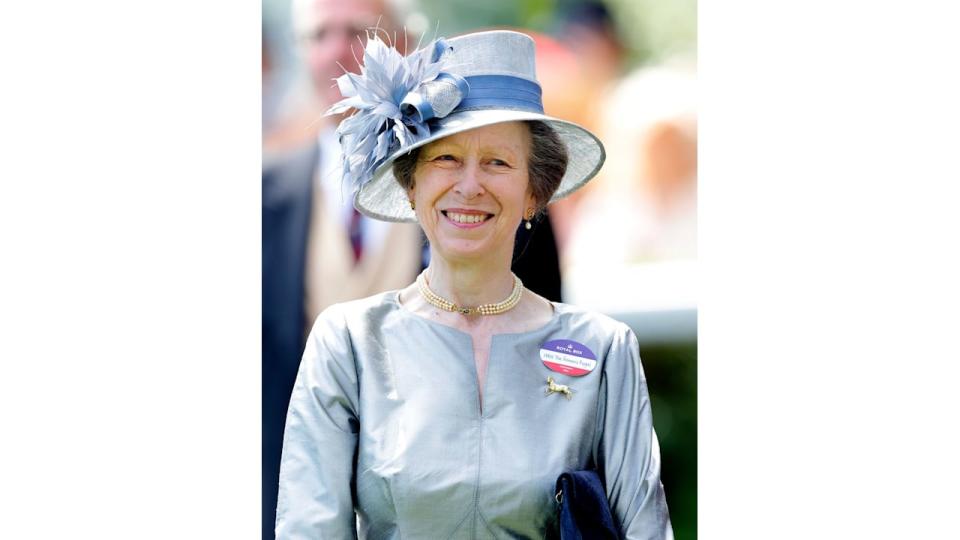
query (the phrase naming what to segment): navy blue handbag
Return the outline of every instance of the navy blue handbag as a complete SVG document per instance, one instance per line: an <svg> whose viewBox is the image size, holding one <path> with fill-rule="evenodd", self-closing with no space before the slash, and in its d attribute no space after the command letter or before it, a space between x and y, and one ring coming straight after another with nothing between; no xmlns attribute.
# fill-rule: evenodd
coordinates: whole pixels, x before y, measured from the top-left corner
<svg viewBox="0 0 960 540"><path fill-rule="evenodd" d="M560 506L559 515L560 540L620 540L620 535L614 522L602 482L597 472L590 470L563 472L557 479L557 493L556 498Z"/></svg>

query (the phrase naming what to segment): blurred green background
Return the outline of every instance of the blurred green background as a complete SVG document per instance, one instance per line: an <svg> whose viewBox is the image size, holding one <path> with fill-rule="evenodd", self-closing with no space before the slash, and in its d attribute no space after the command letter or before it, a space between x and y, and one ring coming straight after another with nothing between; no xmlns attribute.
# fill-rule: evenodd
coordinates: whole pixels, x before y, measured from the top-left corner
<svg viewBox="0 0 960 540"><path fill-rule="evenodd" d="M651 62L677 54L696 53L696 0L675 0L667 2L652 0L610 0L603 2L611 13L619 35L628 47L628 67L645 62ZM421 10L438 26L442 35L458 34L473 29L492 26L515 26L546 33L556 30L566 13L585 3L574 0L530 0L475 2L471 0L420 0Z"/></svg>
<svg viewBox="0 0 960 540"><path fill-rule="evenodd" d="M670 344L666 343L641 345L641 356L650 389L655 427L661 446L662 474L676 540L696 538L697 524L697 342Z"/></svg>

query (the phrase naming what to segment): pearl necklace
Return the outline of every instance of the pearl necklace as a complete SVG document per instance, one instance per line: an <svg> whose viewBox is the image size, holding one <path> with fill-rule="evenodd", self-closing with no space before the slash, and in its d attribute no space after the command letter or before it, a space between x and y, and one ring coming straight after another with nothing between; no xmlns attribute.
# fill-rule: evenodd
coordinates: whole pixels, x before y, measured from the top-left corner
<svg viewBox="0 0 960 540"><path fill-rule="evenodd" d="M419 291L426 301L436 307L451 312L458 312L464 315L476 314L481 315L495 315L503 313L515 307L519 302L522 295L523 287L521 280L514 274L514 286L512 291L506 299L498 303L486 304L475 307L466 307L460 306L434 293L426 283L425 271L418 276L416 281Z"/></svg>

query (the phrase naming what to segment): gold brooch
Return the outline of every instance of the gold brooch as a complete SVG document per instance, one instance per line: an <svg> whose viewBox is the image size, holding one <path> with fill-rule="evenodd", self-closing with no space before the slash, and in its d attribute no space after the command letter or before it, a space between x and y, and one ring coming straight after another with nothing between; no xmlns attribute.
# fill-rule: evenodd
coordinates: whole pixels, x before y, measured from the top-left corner
<svg viewBox="0 0 960 540"><path fill-rule="evenodd" d="M570 400L574 391L569 386L556 383L552 376L547 378L547 387L545 393L548 396L555 393L563 394L567 400Z"/></svg>

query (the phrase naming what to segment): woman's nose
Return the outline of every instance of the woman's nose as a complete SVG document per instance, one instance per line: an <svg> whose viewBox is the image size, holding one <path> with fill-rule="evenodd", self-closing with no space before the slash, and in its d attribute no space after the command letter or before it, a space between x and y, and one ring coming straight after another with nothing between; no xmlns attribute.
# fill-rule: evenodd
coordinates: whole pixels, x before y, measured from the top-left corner
<svg viewBox="0 0 960 540"><path fill-rule="evenodd" d="M460 174L454 189L456 193L465 199L472 199L483 194L485 190L481 182L479 165L471 160L464 163L460 170Z"/></svg>

